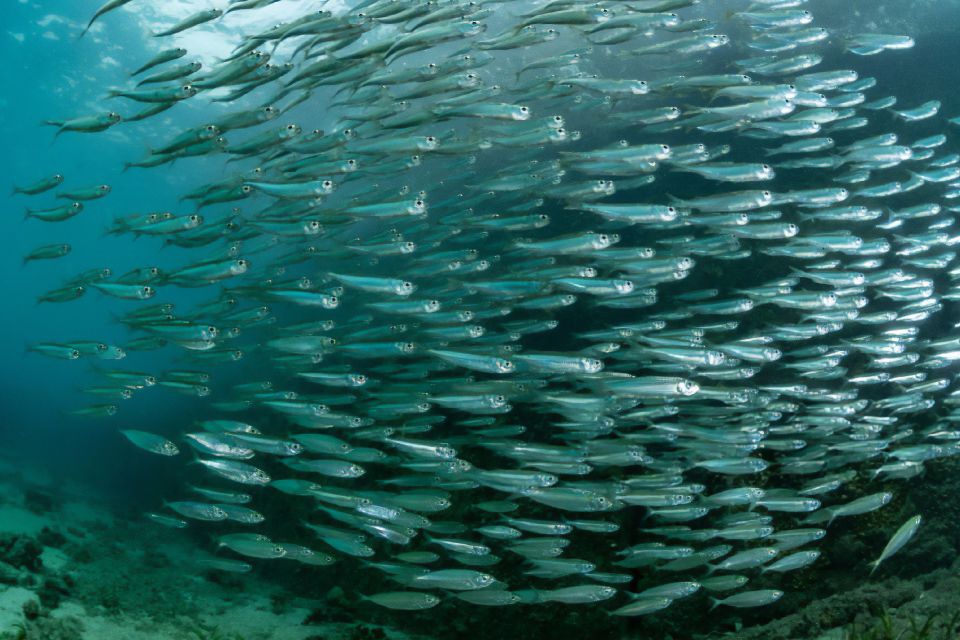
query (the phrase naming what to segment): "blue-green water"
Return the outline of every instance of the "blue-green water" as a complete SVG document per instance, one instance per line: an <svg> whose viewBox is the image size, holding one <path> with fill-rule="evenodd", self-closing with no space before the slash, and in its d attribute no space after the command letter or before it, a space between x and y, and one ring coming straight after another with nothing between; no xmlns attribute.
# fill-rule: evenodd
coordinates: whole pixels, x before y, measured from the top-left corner
<svg viewBox="0 0 960 640"><path fill-rule="evenodd" d="M760 296L751 312L724 316L696 311L691 318L657 315L687 311L688 302L676 296L701 289L718 288L720 299L742 295L822 260L839 260L825 271L859 268L849 266L859 255L833 251L821 257L783 259L762 252L787 240L742 239L736 249L694 254L696 266L669 283L635 276L636 288L657 288L657 301L627 310L611 309L580 293L577 304L552 312L497 312L476 322L523 353L561 353L569 357L593 344L618 341L622 353L640 354L643 338L678 338L647 328L621 339L582 337L586 333L665 317L669 331L736 320L729 334L708 335L710 348L737 340L774 335L773 327L814 322L840 322L823 338L770 340L786 354L784 361L763 363L755 379L721 381L704 374L710 367L664 368L673 360L600 353L611 381L612 371L636 376L680 375L716 392L738 390L748 396L687 402L675 398L624 398L580 369L570 374L527 368L516 372L530 387L504 390L511 411L459 410L434 402L425 416L441 416L445 422L427 430L414 408L395 406L431 396L493 392L469 390L473 381L489 382L498 376L450 365L422 350L445 349L511 358L493 342L444 341L429 333L426 314L399 317L366 304L396 300L347 288L336 311L266 300L263 292L283 280L307 275L317 292L337 285L327 272L410 278L422 293L441 300L443 311L471 308L476 314L545 295L552 276L536 293L515 296L472 288L475 283L539 279L520 268L545 254L568 266L598 266L601 278L622 277L625 267L585 251L535 253L512 244L529 236L538 241L593 230L621 234L620 247L656 246L659 256L670 255L669 238L727 237L723 226L607 223L590 211L595 204L666 203L743 189L775 191L839 187L833 179L850 166L825 170L779 169L775 181L735 184L699 179L664 158L657 170L607 174L579 170L573 157L626 140L631 144L731 146L719 161L767 162L763 150L796 138L758 139L745 136L748 126L713 133L686 126L665 130L614 117L632 110L678 105L682 124L697 109L732 105L706 91L680 91L654 82L678 73L689 76L735 72L735 61L765 54L745 46L766 31L708 1L676 10L685 21L705 17L730 38L730 45L671 56L625 56L635 47L689 36L660 28L622 43L593 45L580 70L609 79L649 80L651 94L626 97L614 90L566 89L561 78L576 75L568 68L547 65L513 76L524 65L588 45L587 25L554 24L560 37L546 44L492 52L491 61L475 69L484 86L503 85L500 95L468 97L467 104L528 103L536 119L557 113L580 138L563 144L498 145L526 124L439 114L406 128L353 122L358 135L341 149L327 152L332 161L352 158L370 140L438 135L441 149L423 152L422 166L390 167L410 154L364 154L357 172L332 176L337 188L315 215L328 229L319 239L281 236L257 226L257 216L274 200L264 194L202 209L205 226L224 220L234 205L244 220L234 235L193 250L166 245L157 237L105 233L115 219L148 212L194 213L182 194L267 163L279 146L234 163L226 153L181 159L158 168L122 170L180 133L274 98L284 106L306 89L298 83L278 97L289 74L234 103L214 103L206 91L142 123L122 123L98 134L55 133L39 123L114 110L128 117L144 105L106 96L108 89L131 88L129 73L162 48L181 45L190 51L173 65L196 59L213 69L244 37L324 8L366 38L398 38L390 24L352 22L343 4L285 1L238 12L170 38L152 38L149 33L206 7L195 3L136 1L104 16L84 38L77 38L96 6L93 2L9 2L0 39L5 64L1 123L9 183L24 185L58 172L68 188L110 184L111 193L65 223L21 220L24 207L47 208L57 191L7 198L2 258L6 321L0 334L4 391L0 402L0 444L22 470L48 472L56 485L85 492L130 522L123 531L126 545L169 536L197 554L251 562L252 571L238 577L195 568L203 585L227 579L238 594L277 587L319 611L317 620L379 625L431 637L700 637L752 627L811 610L809 636L851 623L859 608L902 604L859 591L872 580L884 594L923 584L955 560L957 537L951 530L954 367L935 355L950 348L923 342L955 338L956 304L951 299L956 185L927 181L915 191L881 198L854 194L843 205L860 203L881 212L870 222L822 222L804 218L814 210L792 203L760 207L799 224L800 236L846 231L893 244L881 266L932 280L930 295L894 301L881 285L839 296L867 295L870 303L860 313L897 311L897 319L880 324L858 324L856 318L805 318ZM295 373L355 370L378 382L332 410L364 418L364 427L390 427L404 437L453 447L476 469L528 469L558 461L507 455L489 444L503 441L564 447L582 464L594 456L589 475L560 475L559 485L610 498L618 507L586 514L530 499L530 487L446 474L382 436L359 438L343 427L317 431L389 453L355 481L292 470L262 451L254 458L273 477L309 480L376 504L383 491L405 491L395 480L415 476L454 505L402 544L318 513L317 505L388 523L382 512L356 514L342 502L292 496L268 488L229 483L189 461L195 456L182 434L198 430L197 420L240 419L277 438L309 430L257 398L244 413L220 404L244 396L233 385L268 379L304 401L336 403L342 390L308 386ZM662 569L663 561L620 569L614 563L632 545L667 544L687 548L642 530L671 525L645 507L616 502L631 479L675 471L688 491L698 496L742 485L795 492L809 480L838 471L854 471L837 493L818 495L824 510L887 490L891 504L858 518L838 518L822 541L807 547L823 553L811 568L763 575L754 566L746 589L783 590L787 594L767 606L711 609L703 590L656 613L634 619L607 614L630 601L621 593L706 576L703 565L683 574ZM860 78L877 78L865 100L897 96L896 110L940 100L938 116L907 123L887 110L868 112L855 105L851 117L868 117L866 127L833 133L839 148L884 132L898 134L898 145L944 133L947 141L934 150L935 159L955 152L959 47L950 28L960 11L953 3L859 2L841 7L825 0L757 11L809 10L831 34L825 41L776 55L822 54L823 61L809 69L763 77L762 82L788 83L804 73L854 69ZM176 314L215 299L224 288L242 307L269 304L271 319L217 345L244 350L239 363L204 364L175 343L154 351L129 350L124 360L58 361L25 352L25 347L87 340L122 346L145 334L125 328L118 318L155 301L176 304ZM579 576L529 577L534 562L475 529L504 522L475 506L486 499L520 503L519 516L563 525L572 519L609 519L620 527L609 534L573 532L563 558L585 558L600 572L630 574L613 600L575 604L549 600L538 592L599 583ZM487 571L523 602L499 607L474 606L455 599L454 589L426 590L443 601L426 612L377 607L359 596L417 589L368 563L414 549L441 556L431 568ZM151 265L168 272L214 255L242 238L240 255L251 260L250 272L190 289L157 280L151 301L126 301L99 294L92 287L78 301L37 305L36 297L93 268L108 267L116 275ZM904 348L920 354L895 374L923 373L945 387L920 391L921 409L902 413L878 403L903 395L915 381L859 386L848 378L871 373L872 353L847 353L837 376L805 379L783 365L809 356L790 355L811 344L850 351L857 336L896 342L882 331L918 329ZM240 528L221 521L168 530L141 518L144 511L176 516L163 501L197 500L186 484L249 492L266 521ZM354 79L311 87L308 99L255 130L226 132L229 145L260 129L293 123L334 136L346 126L342 113L396 106L393 98L343 107L334 103L364 95ZM804 383L868 401L849 415L862 428L815 429L804 437L797 415L828 415L801 402L801 409L765 414L764 404L749 404L764 394L769 402L794 402L760 386ZM160 386L137 390L129 400L91 398L89 388L106 386L102 372L114 368L147 372L163 379L173 369L202 370L211 374L209 398ZM217 536L241 530L307 546L336 560L329 568L250 558L217 547ZM690 427L759 432L774 443L754 455L770 465L763 473L728 476L703 470L696 463L751 455L690 434ZM333 319L337 341L321 362L289 364L267 343L295 322ZM515 15L539 4L512 2L490 4L485 33L426 48L385 65L395 70L447 59L460 49L482 55L475 42L512 29ZM408 324L417 355L361 358L339 345L366 344L353 336L372 313L372 326ZM547 163L562 159L561 186L655 175L653 183L603 197L562 195L538 173L551 171ZM547 228L483 234L470 218L519 208L550 214ZM389 240L386 230L417 240L417 253L373 262L341 251L343 244ZM355 204L409 200L425 190L429 215L423 219L341 215ZM844 39L858 33L913 36L916 46L875 56L855 56L843 50ZM353 558L301 525L304 520L363 533L376 556ZM488 272L421 271L423 255L472 249L492 264ZM908 517L920 513L927 519L904 551L870 577L867 565ZM904 459L906 447L940 447L914 478L872 477L878 466ZM181 454L172 460L143 452L120 435L121 429L149 432L177 443ZM481 568L426 536L488 544L501 561ZM789 437L825 463L819 474L785 473ZM876 168L868 183L844 184L851 192L928 169L922 160ZM877 226L897 209L934 202L943 210L890 231ZM69 242L70 256L21 266L21 257L40 244ZM476 414L492 414L494 426L522 424L527 430L514 436L476 436ZM512 339L510 321L556 319L557 328ZM549 394L608 403L600 410L558 411ZM305 41L293 37L273 52L273 63L308 64L295 46ZM824 525L804 515L774 512L774 530ZM512 178L531 178L530 186L499 190L487 201L490 181L509 168ZM118 405L113 418L84 418L66 412L102 402ZM836 452L852 442L879 442L876 455L847 459ZM633 408L682 407L679 417L625 417ZM597 447L648 457L626 465L598 459ZM693 529L723 529L724 509L689 521ZM905 305L919 301L938 307L928 318L904 319ZM849 594L843 615L817 609L836 594ZM897 418L885 428L863 429L862 415ZM411 111L461 92L411 98ZM232 327L225 313L200 316L223 331ZM613 15L636 15L641 7L614 1ZM943 265L917 266L911 257L947 256ZM304 263L290 258L311 243L317 249ZM381 52L370 55L369 74L384 67ZM826 292L832 288L806 281L795 290ZM759 540L729 542L738 551L763 545ZM410 2L413 20L434 6ZM467 142L462 153L441 153L450 142ZM457 199L477 197L472 211L458 206ZM728 540L690 542L696 551ZM327 54L344 56L370 39ZM822 90L829 97L842 95L834 86Z"/></svg>

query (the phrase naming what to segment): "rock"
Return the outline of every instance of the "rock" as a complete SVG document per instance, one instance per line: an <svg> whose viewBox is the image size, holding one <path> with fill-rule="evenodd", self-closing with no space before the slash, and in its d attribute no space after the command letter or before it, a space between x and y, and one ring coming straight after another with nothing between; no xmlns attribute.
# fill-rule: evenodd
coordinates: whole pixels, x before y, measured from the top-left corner
<svg viewBox="0 0 960 640"><path fill-rule="evenodd" d="M67 542L67 538L63 534L48 527L44 527L37 536L37 540L41 545L49 547L61 547Z"/></svg>
<svg viewBox="0 0 960 640"><path fill-rule="evenodd" d="M23 606L23 611L24 617L28 620L34 620L39 617L41 610L40 600L32 599L25 602Z"/></svg>
<svg viewBox="0 0 960 640"><path fill-rule="evenodd" d="M13 587L0 592L0 629L10 629L18 625L25 625L27 621L25 611L39 611L40 603L35 593L20 587Z"/></svg>
<svg viewBox="0 0 960 640"><path fill-rule="evenodd" d="M44 548L34 538L24 535L8 534L0 537L0 559L17 568L26 568L32 571L38 571L42 565L41 556Z"/></svg>
<svg viewBox="0 0 960 640"><path fill-rule="evenodd" d="M5 562L0 561L0 584L16 585L20 582L21 575L17 568Z"/></svg>

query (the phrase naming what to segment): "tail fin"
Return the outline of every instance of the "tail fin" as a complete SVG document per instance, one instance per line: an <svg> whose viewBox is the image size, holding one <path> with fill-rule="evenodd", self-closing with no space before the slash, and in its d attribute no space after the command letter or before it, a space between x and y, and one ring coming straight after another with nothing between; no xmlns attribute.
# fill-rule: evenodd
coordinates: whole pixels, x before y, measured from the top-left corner
<svg viewBox="0 0 960 640"><path fill-rule="evenodd" d="M711 611L716 608L721 604L720 600L716 598L710 597L709 599L711 603L711 607L707 611Z"/></svg>
<svg viewBox="0 0 960 640"><path fill-rule="evenodd" d="M868 566L871 566L871 571L870 569L869 575L872 576L879 566L881 561L878 558L878 560L871 562L870 562Z"/></svg>

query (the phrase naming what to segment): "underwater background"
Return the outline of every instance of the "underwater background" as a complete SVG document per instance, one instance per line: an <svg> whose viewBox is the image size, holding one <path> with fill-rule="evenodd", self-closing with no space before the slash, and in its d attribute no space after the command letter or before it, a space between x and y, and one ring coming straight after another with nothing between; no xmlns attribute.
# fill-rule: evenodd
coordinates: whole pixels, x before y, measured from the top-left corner
<svg viewBox="0 0 960 640"><path fill-rule="evenodd" d="M209 69L250 35L321 9L342 13L353 3L283 0L162 39L148 34L208 7L206 2L137 0L102 17L83 39L77 37L100 6L99 2L9 0L1 8L0 52L4 60L0 99L4 175L11 186L28 184L47 174L62 173L73 187L107 183L111 193L71 219L53 224L23 219L23 208L54 206L53 198L8 196L0 241L5 309L0 332L0 462L0 638L72 639L243 638L249 640L399 638L726 638L960 637L960 582L955 571L960 538L956 457L929 460L916 478L846 485L847 499L883 490L897 495L885 509L831 523L817 563L796 572L756 577L757 589L783 589L785 596L767 607L713 609L702 594L648 617L610 617L611 603L472 606L449 597L425 612L376 607L358 595L403 590L357 559L344 558L325 568L259 559L244 575L203 568L196 559L213 553L225 528L192 522L187 529L165 528L144 518L144 512L161 512L165 501L183 500L185 482L199 483L204 476L182 436L195 422L224 416L210 410L209 401L227 401L233 385L265 379L264 361L256 355L234 363L210 365L212 399L157 388L134 394L113 417L93 418L68 413L93 402L83 389L100 384L97 371L114 366L142 371L206 368L173 349L132 352L120 362L60 362L26 351L29 345L83 339L124 346L135 335L115 320L141 303L88 294L66 304L37 304L37 297L89 269L107 267L116 275L149 265L184 265L206 251L165 245L157 237L106 234L115 217L151 211L189 211L179 195L235 172L220 155L186 159L158 168L121 170L186 129L263 102L267 88L240 102L214 105L196 98L142 122L91 134L63 133L41 123L114 109L132 113L129 105L104 98L110 88L131 87L129 73L164 47L183 46ZM905 107L941 100L940 117L908 125L907 140L945 133L952 151L960 128L946 120L959 115L960 3L932 1L809 0L801 5L832 33L910 34L915 47L857 58L833 48L818 69L850 69L878 81L873 98L894 94ZM702 141L718 144L737 138L737 162L764 162L763 150L786 140L751 140L726 132L715 138L687 130L654 135L583 111L569 112L567 128L581 133L576 150L610 147L623 137L635 143ZM575 335L608 327L608 309L557 311L558 330L524 337L525 350L571 353L585 346ZM773 258L757 253L744 265L735 261L691 277L685 288L746 287L780 276ZM489 83L508 82L522 65L584 45L560 26L561 37L534 50L498 51L495 65L481 72ZM335 87L323 87L273 122L335 132L343 126L333 107ZM748 31L730 12L748 10L749 4L702 1L676 10L686 19L709 18L735 41ZM636 532L650 524L639 512L615 536L596 535L577 549L601 557L642 541ZM272 494L259 506L267 521L289 531L311 511L292 496ZM868 567L901 524L916 513L925 519L914 540L871 576ZM181 445L177 461L143 452L120 435L121 428L157 434ZM954 338L957 304L944 299L942 310L924 323L924 340ZM667 204L667 194L683 193L687 174L660 172L640 201ZM201 288L162 288L158 299L186 308L210 300L220 285ZM507 16L536 10L543 2L494 3L485 38L508 28ZM431 163L411 186L436 184L455 191L463 169ZM613 77L644 78L645 57L624 61L610 56L594 71ZM39 245L69 241L73 251L63 258L22 264L23 256ZM479 155L470 183L496 175L512 158L498 154ZM553 202L551 237L588 229ZM730 73L725 63L690 55L679 74ZM348 307L320 317L310 309L287 312L286 324L330 317L349 325ZM907 418L919 432L950 412L952 406L940 405ZM822 186L816 180L778 171L777 190ZM664 294L660 303L631 312L634 323L678 305ZM257 407L242 419L277 426L278 415ZM525 567L513 557L490 572L520 575ZM889 129L873 124L844 138L846 144ZM429 49L404 59L411 68L432 60ZM351 182L377 186L382 178L357 174ZM385 223L376 220L359 227L374 236ZM688 107L688 97L650 102ZM697 196L711 194L712 184L703 183ZM953 381L955 365L938 372ZM614 14L631 3L609 3ZM460 516L457 500L448 521ZM463 45L443 48L444 57Z"/></svg>

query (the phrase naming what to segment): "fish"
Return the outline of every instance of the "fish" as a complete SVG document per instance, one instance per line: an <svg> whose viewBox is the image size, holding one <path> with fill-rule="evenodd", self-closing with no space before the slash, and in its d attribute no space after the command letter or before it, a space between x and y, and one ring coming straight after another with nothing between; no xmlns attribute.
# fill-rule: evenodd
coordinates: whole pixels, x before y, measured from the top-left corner
<svg viewBox="0 0 960 640"><path fill-rule="evenodd" d="M396 591L394 592L385 592L362 597L363 599L386 608L396 610L424 610L432 608L440 603L440 598L434 595L422 592L408 591Z"/></svg>
<svg viewBox="0 0 960 640"><path fill-rule="evenodd" d="M158 435L146 432L134 430L122 430L121 433L131 442L136 446L150 452L165 456L176 456L179 452L179 448L173 443Z"/></svg>
<svg viewBox="0 0 960 640"><path fill-rule="evenodd" d="M223 15L223 9L209 9L197 12L189 16L178 23L165 30L153 33L153 37L161 37L173 35L182 32L209 21L214 20Z"/></svg>
<svg viewBox="0 0 960 640"><path fill-rule="evenodd" d="M13 186L11 193L13 195L17 194L36 195L48 191L60 185L64 180L64 176L58 173L46 178L44 178L32 184L23 187Z"/></svg>
<svg viewBox="0 0 960 640"><path fill-rule="evenodd" d="M870 563L871 570L870 573L872 575L884 560L888 559L900 550L914 537L922 522L922 516L917 515L908 519L894 534L888 542L878 558Z"/></svg>
<svg viewBox="0 0 960 640"><path fill-rule="evenodd" d="M109 0L97 10L79 36L80 39L88 32L98 18L129 3L132 0Z"/></svg>
<svg viewBox="0 0 960 640"><path fill-rule="evenodd" d="M152 68L178 59L187 55L188 50L182 47L177 47L164 50L153 56L153 57L130 74L131 77L138 75Z"/></svg>
<svg viewBox="0 0 960 640"><path fill-rule="evenodd" d="M771 604L777 601L784 595L782 591L771 589L765 590L747 591L738 593L721 600L717 599L712 599L712 607L727 606L738 608L749 608Z"/></svg>
<svg viewBox="0 0 960 640"><path fill-rule="evenodd" d="M71 244L61 243L39 246L32 250L23 257L22 264L25 265L30 262L36 260L44 260L61 258L69 254L72 250Z"/></svg>

